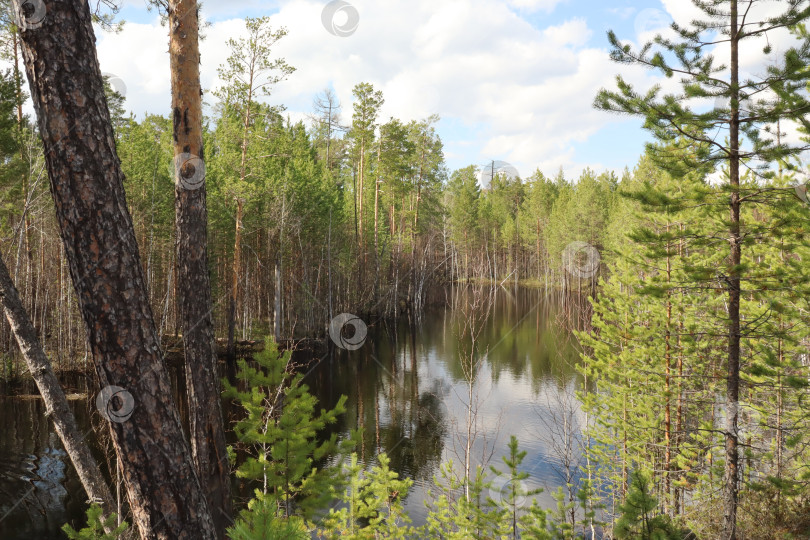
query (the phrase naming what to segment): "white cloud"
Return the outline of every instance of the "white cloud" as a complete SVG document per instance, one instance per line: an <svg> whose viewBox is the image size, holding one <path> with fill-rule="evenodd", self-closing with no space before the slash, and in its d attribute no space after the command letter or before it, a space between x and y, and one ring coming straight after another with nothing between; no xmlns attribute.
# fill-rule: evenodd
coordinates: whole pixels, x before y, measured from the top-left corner
<svg viewBox="0 0 810 540"><path fill-rule="evenodd" d="M269 3L265 0L233 0L229 2L210 1L203 5L203 16L216 21L203 31L201 77L208 104L216 102L210 92L220 84L216 69L228 56L227 40L244 34L244 22L234 16L247 11L270 12L274 27L287 26L289 33L274 51L298 70L274 90L269 102L286 105L292 120L303 119L311 109L314 95L331 85L344 106L344 123L351 119L352 88L359 82L370 82L383 91L386 101L379 118L382 122L393 116L406 121L437 112L445 119L440 130L451 167L497 159L512 162L525 177L538 167L550 175L562 166L568 174L588 165L597 170L602 166L576 154L576 149L596 133L619 124L622 119L593 109L592 102L599 87L613 87L617 72L642 91L659 82L666 91L678 85L677 77L665 80L648 71L616 65L608 60L606 49L589 46L593 19L555 17L546 27L530 23L523 12L553 10L562 0L385 0L350 0L360 17L358 30L349 37L332 36L323 26L321 16L326 0L287 0ZM161 27L156 13L150 21L141 24L128 22L120 34L98 33L98 52L102 71L118 75L127 85L127 105L140 116L145 112L167 114L171 108L167 28ZM671 20L686 24L696 16L689 1L663 0L662 9L625 10L620 14L634 21L635 35L625 36L636 42L666 28ZM761 74L768 63L761 58L764 40L740 50L743 73ZM767 36L776 53L785 51L793 39L783 30ZM728 48L722 45L714 49L719 61L727 64ZM143 0L127 0L133 8L143 9ZM766 9L779 9L771 3L763 3Z"/></svg>
<svg viewBox="0 0 810 540"><path fill-rule="evenodd" d="M592 33L588 27L587 22L583 19L575 19L566 22L558 26L553 26L546 28L543 32L544 38L548 39L550 45L555 45L559 47L574 46L582 46L586 44Z"/></svg>
<svg viewBox="0 0 810 540"><path fill-rule="evenodd" d="M284 2L271 18L274 26L286 26L290 32L277 46L275 52L298 70L274 90L270 103L287 105L292 119L303 118L311 109L313 95L331 85L344 106L344 123L351 119L352 88L359 82L370 82L383 91L386 101L379 118L385 122L391 115L406 121L437 112L453 126L450 132L441 132L452 167L501 159L511 162L526 176L539 167L551 175L561 166L568 170L589 164L575 162L575 146L618 118L592 109L592 101L598 88L612 85L616 72L645 87L653 82L646 72L618 67L607 59L606 50L586 47L591 31L584 19L558 20L556 25L538 29L510 8L552 9L557 0L503 2L498 0L424 0L352 1L361 18L356 32L347 38L331 35L321 23L322 1L293 0ZM170 106L170 90L167 30L156 19L150 24L127 24L120 34L99 34L98 46L102 71L116 73L127 85L127 105L140 115L145 111L167 114ZM241 19L219 20L205 30L201 70L202 85L208 92L220 84L215 69L228 58L227 39L245 33ZM204 96L210 105L216 100L209 92ZM249 0L242 0L240 5L253 6Z"/></svg>
<svg viewBox="0 0 810 540"><path fill-rule="evenodd" d="M688 2L681 0L661 0L670 16L680 25L686 25L696 19L701 19L705 18L704 12L697 7L692 2Z"/></svg>
<svg viewBox="0 0 810 540"><path fill-rule="evenodd" d="M127 91L127 107L139 113L148 112L158 114L166 114L170 110L171 96L170 92L168 42L167 32L156 19L153 24L144 24L126 23L124 31L118 34L97 33L99 63L102 71L116 75L124 81Z"/></svg>

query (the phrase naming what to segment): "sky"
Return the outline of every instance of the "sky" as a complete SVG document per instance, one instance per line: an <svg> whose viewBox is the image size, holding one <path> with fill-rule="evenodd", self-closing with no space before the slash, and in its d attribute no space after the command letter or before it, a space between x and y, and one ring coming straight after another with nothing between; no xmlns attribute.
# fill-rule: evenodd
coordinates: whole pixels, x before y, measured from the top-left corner
<svg viewBox="0 0 810 540"><path fill-rule="evenodd" d="M274 55L285 59L297 71L276 86L266 102L285 105L291 120L306 119L316 95L330 86L342 104L344 124L351 121L353 86L367 81L385 94L380 121L395 117L407 122L436 113L441 119L436 128L444 143L446 161L450 171L469 165L484 165L494 159L512 164L524 179L538 169L552 177L561 167L569 178L578 176L586 166L596 171L621 171L636 164L650 135L641 128L641 120L597 111L591 104L600 87L614 88L617 73L644 90L657 82L671 88L675 81L660 79L653 73L609 61L606 32L612 28L620 38L636 43L666 28L673 21L686 22L692 18L687 0L359 0L335 2L306 0L209 0L202 5L202 17L208 22L201 45L201 76L207 104L216 103L211 92L221 84L216 71L229 55L227 39L244 35L244 16L270 16L273 27L285 26L289 33L274 47ZM145 0L125 0L120 16L127 21L121 33L97 32L98 54L102 72L116 76L116 86L126 92L127 108L141 118L145 113L167 114L171 105L167 31L156 12L148 12ZM743 54L744 71L761 69L761 50ZM786 37L770 36L777 50Z"/></svg>

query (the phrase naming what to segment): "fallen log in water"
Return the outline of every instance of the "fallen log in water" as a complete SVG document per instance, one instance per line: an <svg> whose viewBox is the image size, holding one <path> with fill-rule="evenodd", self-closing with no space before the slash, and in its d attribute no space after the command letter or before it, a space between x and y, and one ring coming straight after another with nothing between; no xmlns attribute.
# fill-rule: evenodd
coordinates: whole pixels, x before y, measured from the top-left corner
<svg viewBox="0 0 810 540"><path fill-rule="evenodd" d="M281 340L278 345L281 351L291 350L298 351L322 352L326 350L325 340L314 338L304 338L302 339L293 339ZM171 363L183 361L183 343L182 336L164 335L162 343L166 361ZM264 340L235 340L236 357L248 357L264 350ZM217 356L220 361L224 361L227 356L227 340L219 337L216 341Z"/></svg>

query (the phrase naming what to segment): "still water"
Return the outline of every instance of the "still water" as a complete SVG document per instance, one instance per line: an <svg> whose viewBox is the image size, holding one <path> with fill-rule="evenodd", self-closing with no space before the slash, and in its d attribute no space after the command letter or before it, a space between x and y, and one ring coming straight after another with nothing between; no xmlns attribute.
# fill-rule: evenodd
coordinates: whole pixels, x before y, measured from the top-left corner
<svg viewBox="0 0 810 540"><path fill-rule="evenodd" d="M530 474L529 485L546 490L536 498L543 506L552 506L551 492L565 483L565 472L581 465L577 437L585 421L574 394L580 383L575 367L579 355L572 329L585 324L584 302L562 305L560 300L539 290L514 288L447 290L443 307L431 309L419 321L402 318L397 323L368 321L368 335L362 347L353 351L339 350L307 362L305 382L323 407L333 407L341 395L348 395L347 412L333 429L343 434L359 427L365 433L357 451L364 463L372 464L380 451L390 455L392 468L415 482L404 504L415 525L423 525L426 513L425 499L442 462L463 463L470 416L473 436L471 463L500 466L511 434L517 436L527 454L521 468ZM64 538L58 528L65 522L81 526L86 497L59 440L50 427L40 398L0 396L0 539ZM90 434L93 449L106 472L115 471L108 443L91 435L92 406L81 380L66 384L76 394L71 403L81 430ZM471 353L469 327L476 336L477 354ZM182 370L175 370L175 388L183 388ZM249 493L245 485L237 491Z"/></svg>

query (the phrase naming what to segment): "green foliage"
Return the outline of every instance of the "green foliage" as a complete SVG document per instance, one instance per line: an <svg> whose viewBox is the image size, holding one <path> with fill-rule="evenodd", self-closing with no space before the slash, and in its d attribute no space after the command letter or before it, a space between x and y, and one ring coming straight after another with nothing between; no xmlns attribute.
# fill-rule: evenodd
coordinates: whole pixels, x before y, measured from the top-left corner
<svg viewBox="0 0 810 540"><path fill-rule="evenodd" d="M660 144L648 144L647 149L658 165L679 177L690 171L708 172L716 166L730 162L738 155L729 151L730 141L719 141L713 134L736 125L744 142L746 167L770 179L777 175L772 165L779 162L792 169L791 158L803 152L803 146L792 144L775 132L774 126L780 121L791 121L806 129L809 125L804 113L810 105L802 91L810 79L810 72L805 68L810 61L810 35L795 31L796 39L791 46L777 51L768 46L760 49L762 60L768 63L768 69L752 76L736 71L740 80L731 80L730 60L721 60L705 45L719 33L734 40L739 47L758 47L760 35L776 28L799 28L810 12L803 2L789 2L757 19L741 6L734 25L756 25L757 31L731 32L732 0L695 1L697 15L686 25L672 25L672 37L657 36L650 42L635 48L619 39L612 30L608 34L612 59L618 63L644 67L667 77L679 74L680 92L664 94L661 85L656 85L645 91L638 91L621 76L617 76L616 90L601 89L593 102L597 109L644 118L644 128L650 131ZM689 152L675 156L670 151L674 142L688 140ZM705 106L710 100L714 102L712 107Z"/></svg>
<svg viewBox="0 0 810 540"><path fill-rule="evenodd" d="M575 503L566 501L566 493L563 487L561 486L554 492L553 497L556 503L553 509L547 513L549 522L552 526L552 531L551 538L554 540L566 540L573 537L575 531L574 526L570 521L570 514L575 508Z"/></svg>
<svg viewBox="0 0 810 540"><path fill-rule="evenodd" d="M449 461L441 464L439 476L434 477L433 488L428 490L428 496L425 504L428 510L424 531L427 537L460 540L471 538L482 539L500 537L508 527L505 508L500 505L495 506L488 494L491 487L486 470L478 465L468 481L454 471L454 463Z"/></svg>
<svg viewBox="0 0 810 540"><path fill-rule="evenodd" d="M344 538L354 540L377 538L403 539L412 537L414 531L409 525L410 519L404 512L402 503L414 481L410 479L399 480L398 474L390 469L390 460L385 453L377 454L378 463L364 474L358 462L356 454L352 454L348 472L348 484L340 499L345 506L335 511L333 507L322 521L322 529L317 532L321 537L332 539Z"/></svg>
<svg viewBox="0 0 810 540"><path fill-rule="evenodd" d="M124 120L125 112L124 104L125 100L125 96L118 92L111 84L111 75L104 75L103 79L104 83L105 96L113 127L116 133L116 135Z"/></svg>
<svg viewBox="0 0 810 540"><path fill-rule="evenodd" d="M591 456L606 481L599 489L600 498L621 505L629 470L663 464L649 479L661 497L661 506L671 512L677 501L686 502L687 523L699 536L720 535L714 516L723 511L715 494L721 490L725 423L730 408L724 397L723 358L727 340L720 338L729 319L721 278L727 267L727 189L708 183L700 170L675 178L645 156L625 186L620 186L624 238L617 237L613 244L616 254L609 277L601 283L600 294L593 301L592 331L578 335L585 351L580 371L594 387L580 393L584 408L596 421L591 428ZM795 503L788 486L801 475L808 455L790 447L788 433L806 430L806 406L800 392L789 391L791 380L806 384L807 369L799 360L806 346L799 336L806 336L807 269L794 263L810 254L804 229L807 219L799 202L783 187L792 181L783 177L765 182L743 177L742 189L770 193L743 210L745 289L741 304L742 319L759 323L743 327L741 338L742 366L738 429L749 476L740 493L743 501L747 492L770 482L766 478L779 476L780 493L773 508L778 514ZM670 154L687 151L679 147L669 149Z"/></svg>
<svg viewBox="0 0 810 540"><path fill-rule="evenodd" d="M444 205L450 237L459 253L457 271L463 278L478 277L500 281L513 274L526 278L532 276L549 287L561 283L567 276L562 265L562 253L571 242L585 242L595 247L606 262L612 254L606 249L615 239L615 229L611 226L612 216L618 205L619 180L611 173L597 175L587 168L576 181L568 181L561 172L552 180L538 170L525 179L497 174L484 190L478 185L478 168L471 166L452 172L445 191Z"/></svg>
<svg viewBox="0 0 810 540"><path fill-rule="evenodd" d="M70 540L118 540L121 535L128 529L128 524L124 522L117 526L118 516L114 513L104 518L101 506L97 504L93 504L86 510L87 522L87 526L77 531L68 524L63 525L62 530ZM109 533L105 532L105 529L110 529Z"/></svg>
<svg viewBox="0 0 810 540"><path fill-rule="evenodd" d="M562 262L562 254L567 245L575 241L586 242L602 252L606 241L609 216L617 186L617 180L612 173L606 173L598 176L587 168L579 178L575 185L563 184L557 189L557 195L552 204L546 243L553 264L559 269Z"/></svg>
<svg viewBox="0 0 810 540"><path fill-rule="evenodd" d="M27 118L22 118L22 124L18 124L17 117L17 84L15 73L11 70L0 71L0 213L0 230L7 229L14 220L18 219L23 206L32 199L32 194L28 193L30 184L28 166L40 165L37 160L40 155L41 148L28 125ZM30 142L32 156L27 146ZM29 201L25 200L27 194ZM29 159L33 162L28 164Z"/></svg>
<svg viewBox="0 0 810 540"><path fill-rule="evenodd" d="M639 116L656 139L633 171L598 174L586 168L578 177L546 176L539 170L521 179L497 175L484 189L474 165L447 173L437 115L421 119L379 119L385 96L366 81L354 86L351 126L342 127L332 104L312 131L281 116L284 108L265 99L294 69L272 52L287 29L271 29L268 17L246 19L247 39L231 40L205 137L212 282L216 293L230 286L234 277L255 286L245 304L244 336L275 318L294 322L299 335L320 330L333 304L394 311L426 275L451 266L450 279L482 277L499 282L511 274L549 287L570 282L562 265L562 251L575 240L596 246L604 263L589 331L580 333L583 411L588 415L588 480L568 484L553 494L554 508L540 508L519 466L525 455L512 437L504 470L477 468L466 483L444 462L432 487L424 536L432 538L572 538L597 525L601 508L620 509L616 530L629 537L666 537L674 527L659 511L675 514L703 537L716 537L724 457L722 436L729 405L723 397L729 312L725 295L730 274L742 275L741 480L741 529L755 539L779 532L803 534L808 474L807 352L810 329L810 241L806 207L794 197L801 146L775 135L776 122L795 122L806 138L810 133L804 89L810 76L810 40L798 2L789 2L764 24L790 27L798 41L770 58L768 70L735 83L701 40L727 22L727 0L700 1L710 22L672 29L674 38L660 37L636 50L610 33L613 58L672 76L682 69L681 86L670 96L660 86L639 92L623 79L595 98L598 109ZM331 411L321 411L286 356L271 346L252 363L240 362L239 384L226 390L246 411L236 427L239 478L261 486L229 532L233 538L302 537L328 503L339 497L345 506L328 514L321 535L378 538L415 534L401 508L411 480L400 480L385 457L366 472L354 458L346 472L339 467L353 444L330 433L345 409L346 397ZM123 100L106 82L105 88L126 183L127 195L161 332L171 330L174 208L171 119L159 116L126 117ZM0 227L5 236L23 219L21 200L41 200L48 186L30 181L41 165L36 131L16 118L21 73L5 72L0 78ZM60 249L53 220L42 212L25 231L36 231L29 261L46 260ZM726 131L740 111L745 174L732 187ZM42 288L57 269L31 280L38 264L18 264L33 303L61 296ZM729 260L729 200L741 196L740 265ZM501 347L519 350L536 346L537 335L509 331ZM234 238L242 230L245 262L241 275L231 276ZM516 354L513 365L492 365L494 378L507 369L519 376L527 365ZM241 230L234 226L234 202L245 204ZM52 305L32 305L37 313L57 313ZM99 535L100 513L87 520ZM282 314L267 313L277 297ZM30 241L20 236L20 260ZM361 415L374 411L368 395ZM64 327L45 318L43 327ZM641 479L635 470L652 470Z"/></svg>
<svg viewBox="0 0 810 540"><path fill-rule="evenodd" d="M259 482L262 487L255 489L256 507L264 512L269 508L275 508L274 516L287 518L294 515L310 518L318 510L326 506L330 499L330 489L341 486L344 479L340 464L340 456L346 455L355 444L354 438L340 442L336 433L324 439L321 435L328 426L333 425L345 410L346 397L342 396L335 409L316 411L317 400L302 382L303 374L293 374L290 360L291 352L280 355L275 344L268 338L265 350L255 356L255 367L243 359L239 361L238 379L243 384L233 387L226 379L224 396L236 399L247 415L235 424L234 431L248 456L236 469L237 477ZM249 523L251 508L243 512L243 519ZM331 458L331 464L324 463L327 457Z"/></svg>
<svg viewBox="0 0 810 540"><path fill-rule="evenodd" d="M258 498L252 500L249 504L247 512L242 512L233 525L227 529L228 538L232 540L308 540L310 536L303 520L297 517L281 518L277 516L277 507L265 498Z"/></svg>
<svg viewBox="0 0 810 540"><path fill-rule="evenodd" d="M245 22L248 38L229 39L228 44L231 53L224 65L218 68L218 74L221 80L229 82L214 92L224 107L237 109L242 117L249 112L249 108L261 97L269 96L274 85L284 80L296 70L282 58L272 59L273 48L287 33L286 28L272 29L269 17L246 17Z"/></svg>
<svg viewBox="0 0 810 540"><path fill-rule="evenodd" d="M561 487L553 497L559 502L556 513L542 508L534 497L543 491L527 487L529 474L519 469L527 452L519 450L517 437L511 436L509 444L509 454L503 457L504 471L490 466L490 477L482 467L477 467L469 482L455 473L452 461L442 464L439 476L435 477L425 502L428 512L423 530L425 537L458 540L473 538L482 540L496 538L504 540L522 538L531 538L537 540L566 540L574 537L574 527L569 521L569 514L574 505L565 503L565 492ZM580 492L580 503L583 510L583 526L600 523L594 519L593 509L600 506L589 498L594 495L587 487Z"/></svg>
<svg viewBox="0 0 810 540"><path fill-rule="evenodd" d="M542 489L530 489L526 487L525 482L529 477L529 473L518 470L526 455L526 451L520 451L518 447L518 439L512 434L509 444L509 455L502 458L507 471L503 472L491 466L493 476L492 485L498 486L498 500L494 501L491 497L487 502L502 512L504 525L509 538L518 539L518 527L521 517L523 505L528 502L529 498L542 492Z"/></svg>
<svg viewBox="0 0 810 540"><path fill-rule="evenodd" d="M643 471L632 471L631 476L631 481L625 502L619 507L621 515L614 528L614 533L617 539L660 540L681 540L686 535L672 524L669 516L657 513L658 501L651 491L652 485L649 477Z"/></svg>
<svg viewBox="0 0 810 540"><path fill-rule="evenodd" d="M455 242L469 251L471 242L476 241L476 235L479 225L479 203L481 195L481 191L474 166L470 166L453 172L450 178L446 194L446 206L448 213L450 229Z"/></svg>

